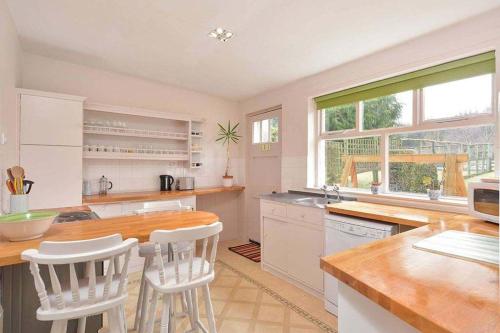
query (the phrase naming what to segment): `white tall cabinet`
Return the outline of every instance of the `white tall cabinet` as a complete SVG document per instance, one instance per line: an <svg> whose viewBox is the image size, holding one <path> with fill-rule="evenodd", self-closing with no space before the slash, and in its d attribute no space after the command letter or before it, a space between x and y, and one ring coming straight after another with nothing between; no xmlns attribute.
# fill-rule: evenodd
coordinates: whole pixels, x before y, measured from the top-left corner
<svg viewBox="0 0 500 333"><path fill-rule="evenodd" d="M19 94L20 116L20 164L25 170L27 179L33 180L35 183L29 196L29 209L39 209L59 207L80 206L82 201L82 159L83 105L84 97L20 89Z"/></svg>

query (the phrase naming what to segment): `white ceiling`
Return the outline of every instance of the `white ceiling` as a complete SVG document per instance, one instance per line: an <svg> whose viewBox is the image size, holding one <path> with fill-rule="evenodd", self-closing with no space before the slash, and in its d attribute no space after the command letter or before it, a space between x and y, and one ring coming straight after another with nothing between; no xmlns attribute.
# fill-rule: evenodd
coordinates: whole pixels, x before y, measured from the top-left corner
<svg viewBox="0 0 500 333"><path fill-rule="evenodd" d="M500 0L258 0L21 0L7 0L21 39L22 46L27 51L63 60L134 75L235 100L240 100L368 54L475 15L500 5ZM207 32L218 26L231 30L235 35L230 41L223 43L207 37Z"/></svg>

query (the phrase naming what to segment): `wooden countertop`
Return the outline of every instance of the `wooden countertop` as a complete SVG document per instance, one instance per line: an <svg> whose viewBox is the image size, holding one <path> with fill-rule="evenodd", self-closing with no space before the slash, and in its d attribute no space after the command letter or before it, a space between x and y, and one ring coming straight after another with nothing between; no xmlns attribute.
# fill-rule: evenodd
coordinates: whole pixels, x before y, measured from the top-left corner
<svg viewBox="0 0 500 333"><path fill-rule="evenodd" d="M99 195L83 196L83 205L109 204L112 203L144 201L154 201L174 199L182 197L206 195L215 193L243 191L246 187L242 186L233 186L231 187L212 187L198 188L194 190L179 191L175 190L170 192L164 191L151 191L139 192L117 193L112 193L105 195Z"/></svg>
<svg viewBox="0 0 500 333"><path fill-rule="evenodd" d="M340 214L376 220L386 222L410 226L417 227L424 226L431 223L441 223L448 220L452 220L457 214L453 213L440 212L421 209L387 205L378 204L358 201L343 201L343 202L327 205L326 209L331 213Z"/></svg>
<svg viewBox="0 0 500 333"><path fill-rule="evenodd" d="M53 224L45 235L41 238L33 240L17 242L10 242L3 238L0 238L0 266L12 265L23 262L20 256L21 252L27 249L39 247L40 242L47 240L58 241L83 240L111 235L116 233L120 233L124 239L131 238L138 238L139 242L144 242L149 240L149 236L151 232L157 229L173 229L203 225L207 225L218 221L218 216L210 212L198 211L193 212L168 212L152 213L96 220L91 220L59 224Z"/></svg>
<svg viewBox="0 0 500 333"><path fill-rule="evenodd" d="M495 265L464 260L414 249L413 244L432 235L448 230L455 230L497 236L499 232L498 225L486 222L464 215L421 210L360 202L356 204L348 202L328 207L330 211L389 222L421 226L415 229L378 241L345 251L336 255L327 256L321 259L321 268L422 332L443 333L500 332L500 308L499 267Z"/></svg>

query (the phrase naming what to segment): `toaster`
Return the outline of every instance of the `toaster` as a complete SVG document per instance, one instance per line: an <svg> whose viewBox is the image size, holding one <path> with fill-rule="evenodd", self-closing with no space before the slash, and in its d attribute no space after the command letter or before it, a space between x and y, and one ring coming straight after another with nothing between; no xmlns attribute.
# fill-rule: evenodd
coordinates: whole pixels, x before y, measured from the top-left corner
<svg viewBox="0 0 500 333"><path fill-rule="evenodd" d="M195 184L195 178L193 177L178 177L176 180L176 189L179 190L194 190Z"/></svg>

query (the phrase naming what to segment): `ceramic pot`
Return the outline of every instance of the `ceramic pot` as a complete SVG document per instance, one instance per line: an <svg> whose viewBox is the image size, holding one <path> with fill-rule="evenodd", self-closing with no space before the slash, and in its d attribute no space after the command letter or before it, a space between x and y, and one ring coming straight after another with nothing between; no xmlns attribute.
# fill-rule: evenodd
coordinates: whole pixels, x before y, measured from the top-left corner
<svg viewBox="0 0 500 333"><path fill-rule="evenodd" d="M370 189L371 189L372 194L379 194L380 192L381 185L371 185Z"/></svg>
<svg viewBox="0 0 500 333"><path fill-rule="evenodd" d="M29 205L28 200L28 195L26 194L18 194L14 195L10 195L10 213L24 213L28 212Z"/></svg>
<svg viewBox="0 0 500 333"><path fill-rule="evenodd" d="M232 187L233 185L233 176L223 176L223 187Z"/></svg>
<svg viewBox="0 0 500 333"><path fill-rule="evenodd" d="M430 199L431 200L438 200L441 194L441 190L432 190L428 189L427 192Z"/></svg>

